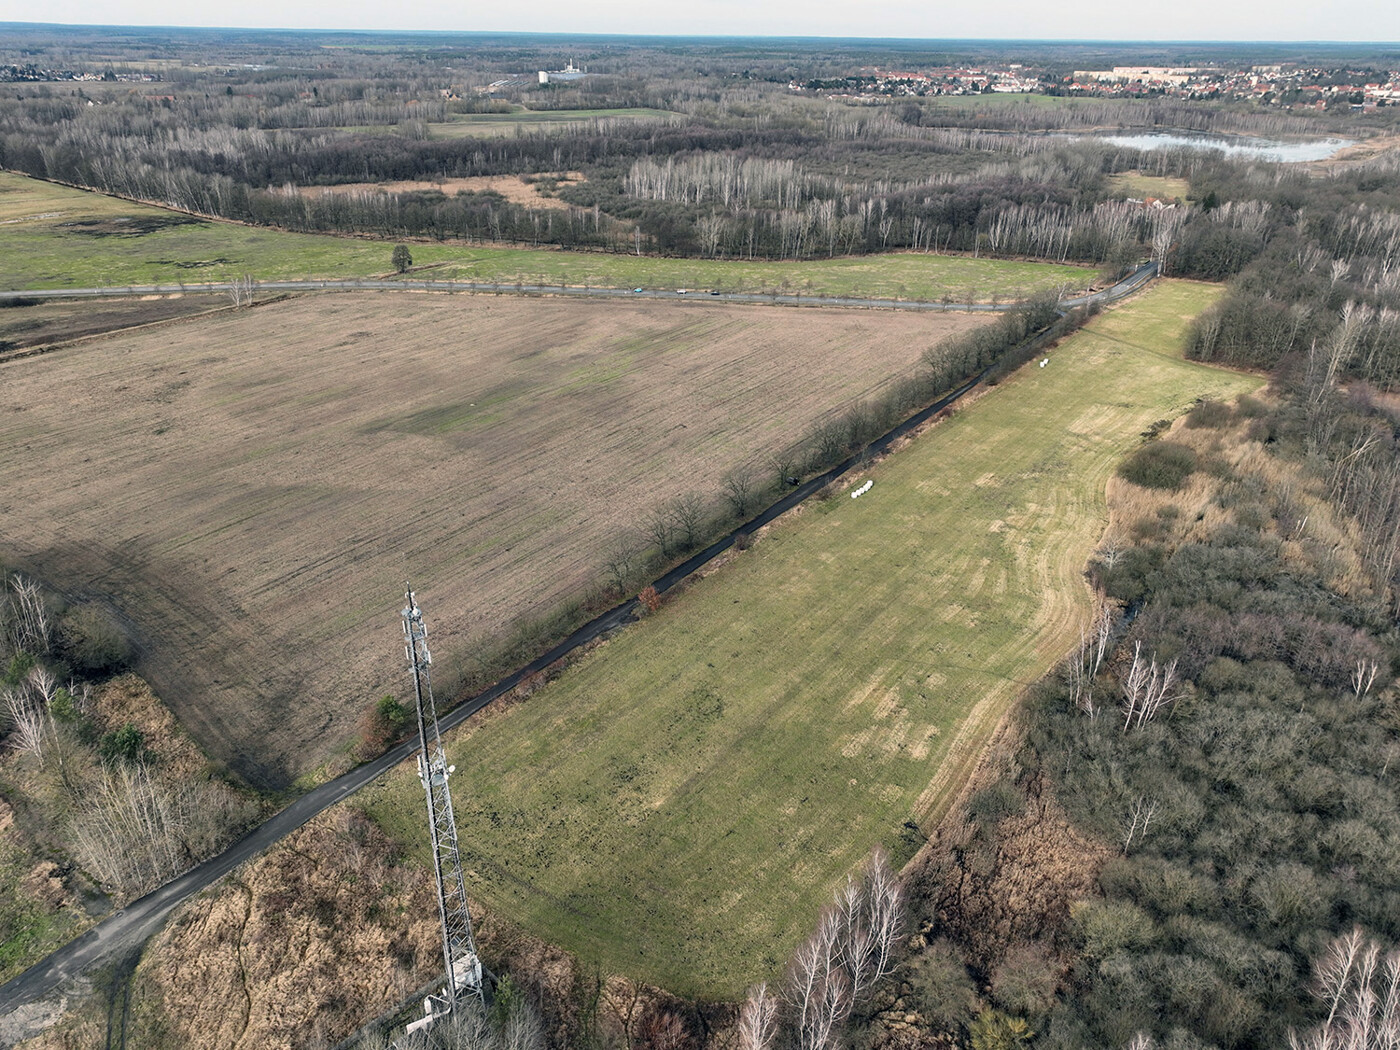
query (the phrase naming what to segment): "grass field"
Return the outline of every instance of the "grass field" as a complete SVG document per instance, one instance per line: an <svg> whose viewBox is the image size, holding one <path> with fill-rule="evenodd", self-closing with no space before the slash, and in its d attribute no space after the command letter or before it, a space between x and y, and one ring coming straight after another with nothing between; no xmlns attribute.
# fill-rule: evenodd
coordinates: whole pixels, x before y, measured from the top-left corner
<svg viewBox="0 0 1400 1050"><path fill-rule="evenodd" d="M332 754L375 698L403 687L397 616L404 578L414 579L435 611L435 650L445 665L501 633L512 619L544 616L601 580L608 549L666 501L691 491L718 501L723 474L746 462L770 476L767 460L826 413L876 392L918 362L921 351L947 334L987 322L982 314L925 315L694 303L572 301L384 292L307 297L143 330L0 365L0 555L69 592L103 594L131 623L147 654L141 668L198 742L261 786L280 787Z"/></svg>
<svg viewBox="0 0 1400 1050"><path fill-rule="evenodd" d="M812 505L644 622L614 639L518 707L488 716L468 737L452 741L458 822L468 850L472 894L527 929L600 965L693 996L735 996L754 980L773 979L835 885L876 842L907 858L901 829L910 818L929 828L963 782L988 738L1025 686L1047 671L1070 645L1090 604L1081 571L1106 522L1103 488L1111 470L1151 421L1183 412L1197 395L1228 397L1258 381L1184 362L1179 351L1187 321L1219 296L1220 288L1169 281L1100 317L1038 367L1029 367L869 471L874 488L857 502L844 495ZM426 862L418 780L404 767L366 799L371 814ZM430 616L448 613L424 581L423 602Z"/></svg>
<svg viewBox="0 0 1400 1050"><path fill-rule="evenodd" d="M1155 176L1135 171L1119 173L1108 176L1109 183L1120 195L1140 198L1155 197L1169 200L1177 197L1184 202L1190 195L1189 181L1184 178Z"/></svg>
<svg viewBox="0 0 1400 1050"><path fill-rule="evenodd" d="M352 238L299 234L208 220L0 172L0 290L216 282L250 273L258 280L375 276L391 274L391 245ZM807 262L777 263L658 259L623 255L415 243L411 248L422 277L512 283L535 282L616 287L686 287L928 299L1007 298L1065 286L1082 289L1094 277L1091 269L1047 264L905 254Z"/></svg>
<svg viewBox="0 0 1400 1050"><path fill-rule="evenodd" d="M461 259L413 276L470 281L623 287L709 289L792 293L817 296L854 296L932 301L1013 301L1043 290L1087 288L1096 272L1080 266L907 253L789 262L683 259L576 252L528 252L483 248L460 251Z"/></svg>

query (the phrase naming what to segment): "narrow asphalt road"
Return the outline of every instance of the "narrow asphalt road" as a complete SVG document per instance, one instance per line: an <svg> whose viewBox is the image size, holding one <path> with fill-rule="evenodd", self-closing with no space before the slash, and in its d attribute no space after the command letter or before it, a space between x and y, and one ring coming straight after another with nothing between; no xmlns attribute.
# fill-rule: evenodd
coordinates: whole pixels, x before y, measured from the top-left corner
<svg viewBox="0 0 1400 1050"><path fill-rule="evenodd" d="M355 793L416 752L419 743L415 739L403 741L381 757L312 790L257 827L220 854L108 917L88 932L59 949L0 987L0 1018L49 996L68 982L140 946L159 929L176 906L307 823L318 814ZM980 383L987 373L982 373L828 471L797 486L752 519L654 581L657 592L662 594L733 545L739 533L749 533L777 518L869 456L883 453L896 439L907 434ZM571 652L635 619L636 598L621 603L583 626L540 657L444 715L440 720L443 731L455 727L533 674ZM1147 264L1105 292L1060 303L1062 308L1120 298L1143 286L1156 272L1156 264ZM321 282L285 282L271 287L365 287L360 284ZM824 305L882 302L822 300ZM404 287L396 282L377 282L391 289ZM3 298L33 293L0 293ZM152 294L132 289L131 294Z"/></svg>

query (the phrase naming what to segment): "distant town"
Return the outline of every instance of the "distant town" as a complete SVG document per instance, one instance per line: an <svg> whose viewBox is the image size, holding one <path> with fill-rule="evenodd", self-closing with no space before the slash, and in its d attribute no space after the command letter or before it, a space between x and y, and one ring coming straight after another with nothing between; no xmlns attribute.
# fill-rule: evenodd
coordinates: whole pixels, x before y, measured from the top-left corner
<svg viewBox="0 0 1400 1050"><path fill-rule="evenodd" d="M940 67L914 71L866 69L840 77L790 82L791 91L872 102L891 97L1010 93L1115 98L1163 96L1205 100L1244 100L1281 108L1368 109L1400 104L1400 70L1356 69L1260 65L1247 68L1119 66L1101 70L1077 70L1067 76L1018 64L1002 66Z"/></svg>

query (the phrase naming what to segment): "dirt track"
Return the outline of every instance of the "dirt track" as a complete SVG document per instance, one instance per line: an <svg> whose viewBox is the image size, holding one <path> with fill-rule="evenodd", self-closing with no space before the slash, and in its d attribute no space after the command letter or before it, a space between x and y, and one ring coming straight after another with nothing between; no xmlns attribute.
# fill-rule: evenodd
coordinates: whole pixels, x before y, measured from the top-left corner
<svg viewBox="0 0 1400 1050"><path fill-rule="evenodd" d="M433 617L441 681L472 641L497 634L514 617L539 615L596 579L608 541L666 499L691 490L713 496L730 466L762 459L825 412L874 391L948 331L986 322L984 317L793 310L719 304L608 303L358 294L302 300L109 339L0 366L0 454L9 466L0 489L0 558L26 566L71 594L100 594L124 615L146 647L141 668L205 749L257 784L278 788L331 754L372 698L403 687L396 606L404 577L412 577Z"/></svg>

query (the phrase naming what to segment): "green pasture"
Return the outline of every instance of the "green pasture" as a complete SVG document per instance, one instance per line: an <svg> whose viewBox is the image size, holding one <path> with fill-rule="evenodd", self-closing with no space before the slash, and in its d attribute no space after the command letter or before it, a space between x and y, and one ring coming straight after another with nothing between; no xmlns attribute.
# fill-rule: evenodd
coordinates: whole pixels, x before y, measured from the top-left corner
<svg viewBox="0 0 1400 1050"><path fill-rule="evenodd" d="M1081 571L1106 522L1103 485L1151 421L1180 414L1199 396L1230 397L1258 381L1183 361L1180 352L1187 321L1217 299L1219 287L1166 281L1111 312L965 409L868 470L874 489L855 501L845 491L807 505L726 565L572 667L517 707L489 715L451 743L456 807L473 896L527 930L578 954L587 969L624 973L687 995L731 998L755 980L776 978L833 889L876 843L904 862L955 795L996 726L1022 692L1069 649L1090 606ZM420 789L414 771L403 766L361 797L373 817L427 864ZM431 584L419 593L431 617Z"/></svg>
<svg viewBox="0 0 1400 1050"><path fill-rule="evenodd" d="M249 273L259 280L371 276L391 273L392 244L346 238L289 233L232 223L203 220L181 213L0 172L0 289L28 289L220 282ZM451 249L437 246L414 247L425 263L451 257Z"/></svg>
<svg viewBox="0 0 1400 1050"><path fill-rule="evenodd" d="M248 273L258 280L391 276L392 243L345 237L300 234L210 220L0 172L0 290L220 282ZM896 254L803 262L766 262L664 259L614 254L413 243L414 277L443 280L584 285L611 287L694 288L961 301L1019 298L1042 289L1086 286L1094 271L1072 266L912 254Z"/></svg>
<svg viewBox="0 0 1400 1050"><path fill-rule="evenodd" d="M460 259L412 276L470 281L660 289L747 291L820 296L848 296L935 301L1012 301L1044 290L1086 288L1096 272L1079 266L907 253L788 262L660 258L596 253L473 248L461 250Z"/></svg>

